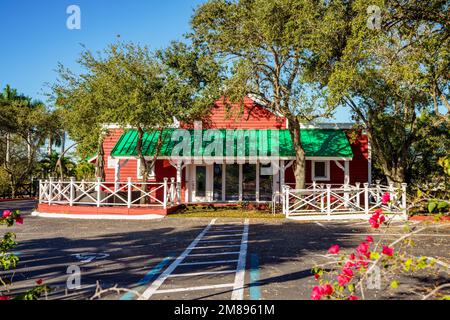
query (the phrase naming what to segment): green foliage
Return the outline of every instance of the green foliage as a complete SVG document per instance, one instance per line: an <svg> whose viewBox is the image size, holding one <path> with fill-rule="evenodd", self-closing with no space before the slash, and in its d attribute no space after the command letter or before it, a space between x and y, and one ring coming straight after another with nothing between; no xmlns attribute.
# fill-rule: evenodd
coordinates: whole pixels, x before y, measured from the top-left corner
<svg viewBox="0 0 450 320"><path fill-rule="evenodd" d="M95 177L95 165L91 163L85 162L80 162L76 165L75 170L76 174L75 174L77 181L85 180L90 181L88 180L93 180Z"/></svg>

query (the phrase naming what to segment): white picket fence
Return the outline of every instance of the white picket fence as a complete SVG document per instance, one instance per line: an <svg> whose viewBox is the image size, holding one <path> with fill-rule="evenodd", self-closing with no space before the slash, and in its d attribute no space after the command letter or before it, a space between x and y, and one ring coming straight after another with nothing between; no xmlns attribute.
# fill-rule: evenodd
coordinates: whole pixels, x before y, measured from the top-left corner
<svg viewBox="0 0 450 320"><path fill-rule="evenodd" d="M136 207L162 207L165 209L171 205L180 204L181 186L175 182L175 178L165 178L163 183L151 182L134 182L130 179L125 182L102 182L99 178L96 182L88 181L76 181L72 178L70 181L52 180L41 180L39 184L39 203L51 205L63 205L76 206L81 205L102 207L105 206L125 206L129 208Z"/></svg>
<svg viewBox="0 0 450 320"><path fill-rule="evenodd" d="M346 219L364 219L371 215L371 213L377 209L382 209L385 214L394 216L397 218L407 219L407 196L406 191L407 185L403 184L401 188L395 188L394 185L384 186L378 184L370 187L367 183L362 185L358 183L354 186L350 185L335 186L329 185L314 185L307 189L291 189L288 185L283 186L282 199L283 213L289 218L299 220L309 220L316 219L323 220ZM386 204L382 204L382 198L385 193L389 193L391 201Z"/></svg>

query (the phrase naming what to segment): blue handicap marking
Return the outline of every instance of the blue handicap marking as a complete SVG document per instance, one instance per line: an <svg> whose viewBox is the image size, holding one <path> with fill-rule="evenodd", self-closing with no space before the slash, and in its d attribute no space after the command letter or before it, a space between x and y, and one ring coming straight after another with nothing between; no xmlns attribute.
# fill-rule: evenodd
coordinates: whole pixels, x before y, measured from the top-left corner
<svg viewBox="0 0 450 320"><path fill-rule="evenodd" d="M259 259L258 255L254 253L250 255L250 296L251 300L261 300L260 280Z"/></svg>

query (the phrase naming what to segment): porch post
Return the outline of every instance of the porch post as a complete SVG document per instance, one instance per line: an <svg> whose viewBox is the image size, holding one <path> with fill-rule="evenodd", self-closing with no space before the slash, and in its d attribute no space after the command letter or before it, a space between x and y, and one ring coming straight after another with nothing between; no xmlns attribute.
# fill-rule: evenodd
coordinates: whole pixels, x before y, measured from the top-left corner
<svg viewBox="0 0 450 320"><path fill-rule="evenodd" d="M359 211L360 205L360 193L359 195L360 189L360 183L358 182L356 182L356 192L357 196L356 199L356 203Z"/></svg>
<svg viewBox="0 0 450 320"><path fill-rule="evenodd" d="M256 197L256 201L259 202L260 200L260 163L261 162L257 161L256 166Z"/></svg>
<svg viewBox="0 0 450 320"><path fill-rule="evenodd" d="M242 202L243 200L243 165L241 164L239 164L239 201Z"/></svg>
<svg viewBox="0 0 450 320"><path fill-rule="evenodd" d="M115 165L115 174L114 178L115 178L114 182L115 182L114 188L115 192L117 192L120 179L120 160L118 160Z"/></svg>
<svg viewBox="0 0 450 320"><path fill-rule="evenodd" d="M222 201L225 202L226 200L226 166L225 161L222 165Z"/></svg>
<svg viewBox="0 0 450 320"><path fill-rule="evenodd" d="M280 163L280 180L281 190L284 190L282 189L285 184L285 160L281 160Z"/></svg>
<svg viewBox="0 0 450 320"><path fill-rule="evenodd" d="M182 164L178 162L177 167L176 185L177 199L177 203L178 205L181 204L181 190L182 172Z"/></svg>

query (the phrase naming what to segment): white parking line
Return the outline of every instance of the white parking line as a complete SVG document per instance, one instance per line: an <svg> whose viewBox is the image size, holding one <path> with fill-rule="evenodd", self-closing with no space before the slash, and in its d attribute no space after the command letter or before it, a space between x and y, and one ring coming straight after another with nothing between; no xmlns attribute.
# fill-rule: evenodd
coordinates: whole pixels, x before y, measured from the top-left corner
<svg viewBox="0 0 450 320"><path fill-rule="evenodd" d="M188 273L172 274L168 277L192 277L204 275L210 275L225 274L234 273L237 271L235 270L224 270L222 271L209 271L192 273Z"/></svg>
<svg viewBox="0 0 450 320"><path fill-rule="evenodd" d="M151 286L147 288L144 292L139 298L139 300L146 300L150 299L168 277L178 266L188 255L197 244L208 231L211 227L216 221L214 218L209 224L197 237L188 247L169 267L153 282Z"/></svg>
<svg viewBox="0 0 450 320"><path fill-rule="evenodd" d="M215 240L200 240L201 243L210 243L225 242L223 243L232 242L238 242L242 240L238 238L236 239L225 239L221 240L223 239Z"/></svg>
<svg viewBox="0 0 450 320"><path fill-rule="evenodd" d="M192 265L190 266L197 265L201 265L218 264L223 264L235 262L237 262L240 260L219 260L217 261L207 261L197 262L181 263L180 265L185 266Z"/></svg>
<svg viewBox="0 0 450 320"><path fill-rule="evenodd" d="M235 281L233 287L232 300L243 300L244 291L245 277L246 255L247 255L248 239L249 221L250 220L246 219L244 225L244 230L240 250L239 260L237 268L236 273Z"/></svg>
<svg viewBox="0 0 450 320"><path fill-rule="evenodd" d="M194 287L184 288L180 288L163 290L159 290L155 292L155 294L172 293L180 292L193 291L198 291L211 289L224 288L233 287L234 284L232 283L230 284L221 284L205 286Z"/></svg>
<svg viewBox="0 0 450 320"><path fill-rule="evenodd" d="M197 247L193 248L193 250L204 249L210 249L227 248L233 248L240 247L242 246L238 244L236 245L229 245L217 246L213 246Z"/></svg>
<svg viewBox="0 0 450 320"><path fill-rule="evenodd" d="M155 294L205 290L232 287L232 300L242 300L244 293L245 270L248 241L249 221L247 218L243 225L243 230L235 230L238 225L230 225L230 229L235 229L227 234L222 230L217 233L216 227L209 235L210 230L217 220L213 219L210 223L196 238L182 254L152 283L139 298L139 300L148 300ZM231 274L234 273L234 283L221 284L193 287L186 287L170 289L159 289L167 278L193 277L205 275L216 275ZM211 271L207 269L204 271L179 273L173 273L176 268L180 266L198 266L219 265L226 266L231 263L237 263L236 269L226 270ZM184 262L187 257L201 257L228 256L231 255L238 255L237 259ZM239 252L218 252L191 254L192 250L233 248L240 247ZM208 243L223 243L235 242L240 242L240 244L230 245L229 244L208 246L203 247L198 245ZM213 240L213 238L223 238Z"/></svg>
<svg viewBox="0 0 450 320"><path fill-rule="evenodd" d="M189 257L196 257L209 256L213 256L230 255L236 255L241 253L239 252L220 252L216 253L210 253L194 254L190 254Z"/></svg>

